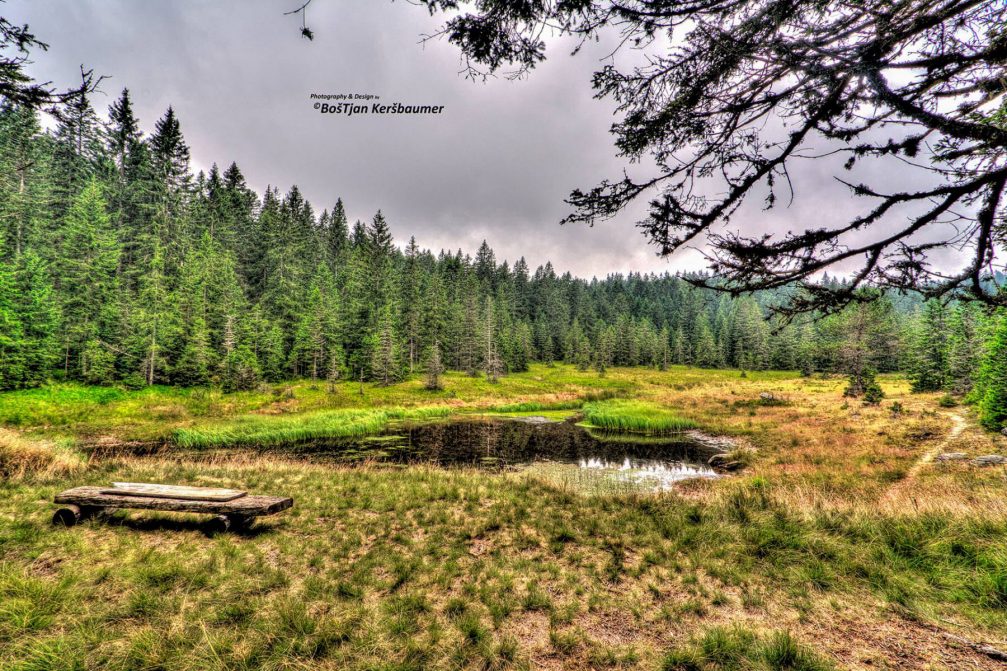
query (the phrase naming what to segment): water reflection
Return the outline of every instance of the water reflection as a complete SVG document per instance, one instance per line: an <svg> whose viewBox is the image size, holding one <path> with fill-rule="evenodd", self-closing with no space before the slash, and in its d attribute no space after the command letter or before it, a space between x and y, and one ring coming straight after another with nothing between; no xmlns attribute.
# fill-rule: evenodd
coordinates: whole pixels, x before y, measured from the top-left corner
<svg viewBox="0 0 1007 671"><path fill-rule="evenodd" d="M667 490L675 483L688 478L713 478L718 476L706 463L712 451L683 436L652 438L622 434L596 434L569 422L531 422L502 419L467 419L463 420L402 426L383 434L364 438L285 446L284 451L312 461L333 461L342 463L365 460L399 463L433 463L446 466L460 465L491 469L518 469L550 474L564 480L623 483L637 489Z"/></svg>
<svg viewBox="0 0 1007 671"><path fill-rule="evenodd" d="M610 474L613 479L648 489L667 490L681 480L700 477L705 478L719 477L714 470L704 463L689 463L678 461L651 459L634 459L627 456L620 461L614 461L604 457L591 457L579 459L576 465L581 469L590 469L597 472Z"/></svg>

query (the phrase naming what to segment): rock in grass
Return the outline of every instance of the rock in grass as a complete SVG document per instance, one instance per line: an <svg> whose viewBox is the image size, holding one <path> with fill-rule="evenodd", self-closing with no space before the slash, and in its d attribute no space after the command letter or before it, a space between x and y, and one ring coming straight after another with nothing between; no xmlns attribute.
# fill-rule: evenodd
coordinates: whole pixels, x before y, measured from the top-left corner
<svg viewBox="0 0 1007 671"><path fill-rule="evenodd" d="M1006 437L1007 437L1007 426L1006 426L1002 428L1000 433Z"/></svg>
<svg viewBox="0 0 1007 671"><path fill-rule="evenodd" d="M980 466L995 465L1000 465L1007 464L1007 456L994 454L992 455L983 455L973 460L973 463Z"/></svg>
<svg viewBox="0 0 1007 671"><path fill-rule="evenodd" d="M536 415L532 416L515 417L511 419L515 421L528 424L548 424L561 423L561 420L551 419L544 416Z"/></svg>
<svg viewBox="0 0 1007 671"><path fill-rule="evenodd" d="M714 454L708 461L708 465L712 468L724 471L734 471L739 470L745 466L742 462L732 459L731 454Z"/></svg>
<svg viewBox="0 0 1007 671"><path fill-rule="evenodd" d="M949 453L944 453L937 455L936 460L942 462L963 460L967 458L966 454L962 452L951 452Z"/></svg>
<svg viewBox="0 0 1007 671"><path fill-rule="evenodd" d="M714 450L719 450L723 452L728 452L738 447L739 445L738 441L728 436L715 436L696 430L690 430L685 432L686 436L703 447Z"/></svg>

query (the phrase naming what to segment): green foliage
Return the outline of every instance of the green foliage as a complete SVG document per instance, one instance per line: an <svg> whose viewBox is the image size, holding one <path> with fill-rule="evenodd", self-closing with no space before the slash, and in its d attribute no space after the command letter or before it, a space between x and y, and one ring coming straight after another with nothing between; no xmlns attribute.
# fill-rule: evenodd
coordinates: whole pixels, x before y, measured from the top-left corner
<svg viewBox="0 0 1007 671"><path fill-rule="evenodd" d="M691 285L687 278L670 275L614 275L592 282L557 273L550 263L531 270L523 259L504 263L484 241L473 259L462 252L433 254L412 240L400 251L382 212L351 227L342 200L318 214L296 186L253 193L236 164L193 177L180 118L170 106L147 136L138 122L128 90L113 101L104 127L85 95L76 100L53 134L44 134L34 112L6 105L0 112L0 390L34 386L52 379L100 384L224 386L229 390L247 388L260 380L364 380L392 386L422 367L435 342L443 368L495 380L538 363L564 362L603 375L613 366L653 366L663 370L678 363L759 371L774 368L846 373L856 379L856 394L864 393L864 370L893 371L899 363L895 308L887 296L822 320L805 319L788 326L771 321L769 307L789 290L735 298ZM918 356L934 369L924 386L941 385L966 394L976 374L984 331L980 313L957 306L945 319L948 329L922 328L920 334L947 333L940 359ZM897 306L903 314L913 309L918 299L906 299Z"/></svg>
<svg viewBox="0 0 1007 671"><path fill-rule="evenodd" d="M1007 425L1007 317L1000 315L986 350L979 374L980 383L978 408L981 423L989 430L998 431Z"/></svg>
<svg viewBox="0 0 1007 671"><path fill-rule="evenodd" d="M910 358L910 377L913 392L939 391L948 387L949 360L948 319L946 306L938 300L932 299L925 303L921 314L916 320L911 337Z"/></svg>

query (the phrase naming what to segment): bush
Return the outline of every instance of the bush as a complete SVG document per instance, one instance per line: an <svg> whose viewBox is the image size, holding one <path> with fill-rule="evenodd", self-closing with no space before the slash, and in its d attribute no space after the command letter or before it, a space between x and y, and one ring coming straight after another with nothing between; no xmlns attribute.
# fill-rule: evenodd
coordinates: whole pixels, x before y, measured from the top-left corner
<svg viewBox="0 0 1007 671"><path fill-rule="evenodd" d="M958 401L950 394L945 394L939 399L938 403L940 407L949 408L958 406Z"/></svg>

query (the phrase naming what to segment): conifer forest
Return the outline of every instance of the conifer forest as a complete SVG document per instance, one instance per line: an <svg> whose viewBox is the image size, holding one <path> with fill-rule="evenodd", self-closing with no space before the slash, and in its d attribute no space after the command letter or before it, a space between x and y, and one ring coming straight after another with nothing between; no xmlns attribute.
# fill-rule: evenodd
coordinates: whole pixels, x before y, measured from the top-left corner
<svg viewBox="0 0 1007 671"><path fill-rule="evenodd" d="M52 131L44 131L35 112L9 104L0 110L0 214L3 262L0 266L0 388L28 388L53 379L95 384L217 386L232 391L287 379L365 380L387 385L432 367L494 377L527 370L529 362L565 362L604 373L606 367L688 364L706 368L773 369L850 374L852 392L861 393L873 374L901 370L910 373L915 388L986 397L982 380L1001 380L999 350L986 352L1005 338L996 318L975 305L922 300L913 294L890 294L833 315L774 320L771 308L784 290L737 297L692 285L688 276L633 273L588 279L557 273L550 263L532 270L524 260L500 260L485 242L476 251L422 249L414 238L398 246L382 213L350 223L341 198L320 209L305 200L297 187L268 186L261 195L249 188L237 164L193 175L180 120L170 106L147 133L137 117L127 88L101 116L85 94L79 95ZM992 427L1004 422L996 384L986 414Z"/></svg>

